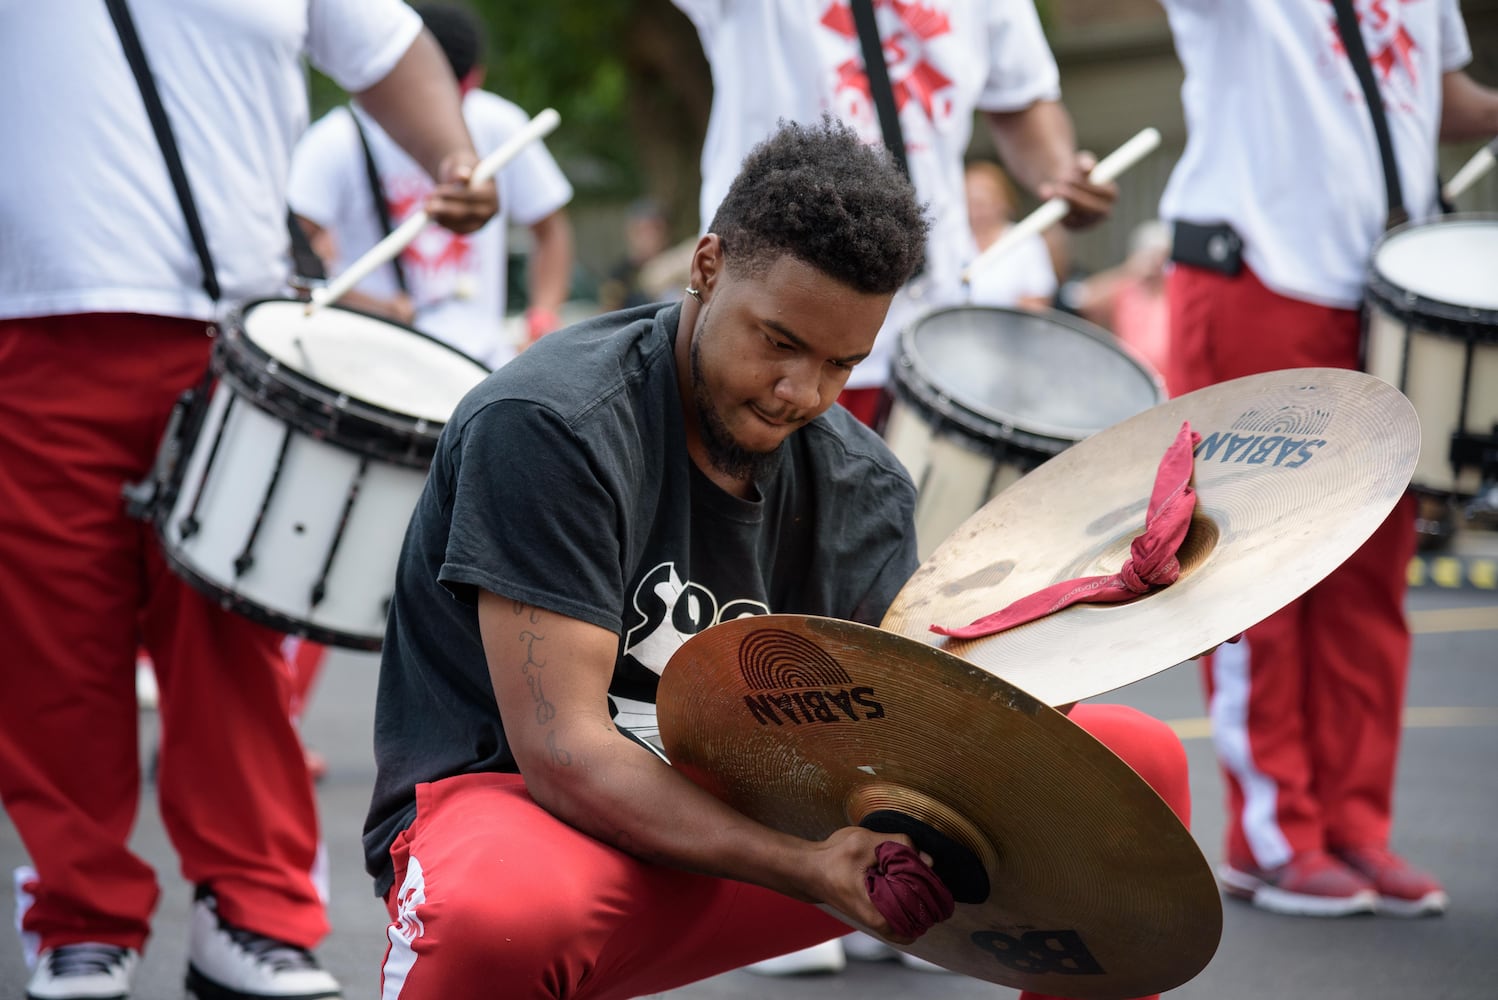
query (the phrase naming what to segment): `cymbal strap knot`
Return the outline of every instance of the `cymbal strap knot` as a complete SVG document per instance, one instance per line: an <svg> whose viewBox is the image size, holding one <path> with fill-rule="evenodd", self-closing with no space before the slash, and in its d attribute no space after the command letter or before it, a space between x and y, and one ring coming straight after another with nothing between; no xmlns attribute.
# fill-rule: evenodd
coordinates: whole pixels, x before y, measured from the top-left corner
<svg viewBox="0 0 1498 1000"><path fill-rule="evenodd" d="M1051 585L958 629L934 624L929 627L935 633L961 639L983 638L1034 620L1077 603L1117 603L1178 581L1182 569L1176 555L1190 528L1196 494L1191 485L1194 448L1201 439L1185 421L1158 467L1147 510L1144 532L1132 541L1129 556L1116 574L1075 579Z"/></svg>

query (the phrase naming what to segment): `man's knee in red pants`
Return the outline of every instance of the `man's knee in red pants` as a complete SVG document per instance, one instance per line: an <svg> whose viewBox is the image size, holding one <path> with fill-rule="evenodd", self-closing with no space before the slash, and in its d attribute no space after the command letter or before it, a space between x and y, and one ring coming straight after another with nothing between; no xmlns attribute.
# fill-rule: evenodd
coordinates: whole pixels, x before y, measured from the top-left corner
<svg viewBox="0 0 1498 1000"><path fill-rule="evenodd" d="M1070 719L1111 750L1141 776L1163 799L1183 823L1189 827L1191 807L1188 764L1184 747L1179 738L1168 725L1138 710L1121 705L1103 704L1078 704L1069 714Z"/></svg>

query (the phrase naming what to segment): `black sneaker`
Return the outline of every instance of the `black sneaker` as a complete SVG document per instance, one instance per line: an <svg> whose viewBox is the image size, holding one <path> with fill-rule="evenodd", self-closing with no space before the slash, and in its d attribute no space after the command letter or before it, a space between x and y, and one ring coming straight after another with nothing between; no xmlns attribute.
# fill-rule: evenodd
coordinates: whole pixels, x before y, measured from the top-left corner
<svg viewBox="0 0 1498 1000"><path fill-rule="evenodd" d="M131 976L140 958L138 951L119 946L93 942L64 945L41 952L34 974L27 985L26 1000L127 1000L129 993Z"/></svg>
<svg viewBox="0 0 1498 1000"><path fill-rule="evenodd" d="M201 1000L341 1000L339 983L321 967L313 955L305 949L228 924L218 914L214 897L200 892L192 911L187 987L191 996Z"/></svg>

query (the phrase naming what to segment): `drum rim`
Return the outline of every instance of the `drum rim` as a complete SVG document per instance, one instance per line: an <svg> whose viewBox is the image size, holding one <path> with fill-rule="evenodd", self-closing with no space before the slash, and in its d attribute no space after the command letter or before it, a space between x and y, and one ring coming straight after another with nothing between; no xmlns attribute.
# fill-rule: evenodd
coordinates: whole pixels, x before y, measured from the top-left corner
<svg viewBox="0 0 1498 1000"><path fill-rule="evenodd" d="M1439 322L1422 327L1438 333L1478 333L1476 337L1460 337L1498 344L1498 309L1468 306L1412 292L1397 284L1379 268L1379 251L1402 234L1443 224L1489 223L1498 224L1498 213L1470 212L1445 214L1427 220L1406 222L1384 233L1374 245L1369 261L1367 287L1369 298L1396 319L1408 323L1419 318L1430 318ZM1491 329L1485 331L1480 328L1485 325Z"/></svg>
<svg viewBox="0 0 1498 1000"><path fill-rule="evenodd" d="M334 414L357 417L401 435L424 443L430 441L433 448L447 420L436 421L389 408L333 388L274 357L248 334L244 319L256 307L270 303L303 303L298 299L282 296L264 296L239 303L227 313L218 338L226 353L240 345L258 361L265 376L302 398L314 401L318 408L310 410L322 425ZM467 353L429 334L410 326L368 311L335 303L320 308L339 310L403 330L471 363L486 376L492 369Z"/></svg>
<svg viewBox="0 0 1498 1000"><path fill-rule="evenodd" d="M1009 431L1011 436L1061 443L1062 448L1050 449L1051 455L1103 428L1094 428L1078 434L1079 428L1066 428L1038 421L1025 421L987 406L974 405L938 388L931 369L923 363L913 343L917 327L938 315L959 312L977 312L1006 314L1028 319L1039 318L1055 322L1087 337L1120 354L1154 390L1155 398L1151 406L1164 402L1167 397L1162 376L1143 360L1135 350L1100 328L1080 317L1056 309L1032 310L967 303L944 306L928 310L907 324L900 332L900 349L894 381L912 394L917 402L928 405L938 414L966 430L972 430L972 417L984 421L989 427ZM910 370L921 377L922 386L900 384L900 369Z"/></svg>

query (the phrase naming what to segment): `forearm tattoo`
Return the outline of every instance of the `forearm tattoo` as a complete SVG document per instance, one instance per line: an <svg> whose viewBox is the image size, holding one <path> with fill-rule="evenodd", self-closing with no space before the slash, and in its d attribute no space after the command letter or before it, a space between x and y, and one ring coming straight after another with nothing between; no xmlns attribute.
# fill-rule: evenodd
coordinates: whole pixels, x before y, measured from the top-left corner
<svg viewBox="0 0 1498 1000"><path fill-rule="evenodd" d="M543 647L545 635L533 628L522 628L516 639L525 646L525 659L520 668L532 697L537 726L547 727L555 720L557 713L555 705L547 698L545 690L545 669L547 665ZM545 742L552 761L560 766L570 766L571 754L558 744L555 729L547 732ZM540 610L515 601L511 607L515 615L523 618L529 626L539 626L541 619Z"/></svg>

